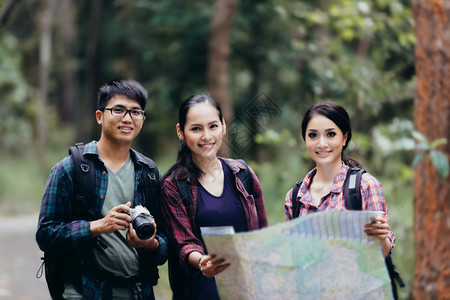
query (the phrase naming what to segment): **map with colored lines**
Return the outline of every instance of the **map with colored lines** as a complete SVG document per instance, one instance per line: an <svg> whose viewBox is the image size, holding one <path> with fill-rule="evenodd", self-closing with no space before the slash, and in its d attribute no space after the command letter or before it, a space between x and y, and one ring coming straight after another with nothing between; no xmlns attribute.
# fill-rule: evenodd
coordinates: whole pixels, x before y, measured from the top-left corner
<svg viewBox="0 0 450 300"><path fill-rule="evenodd" d="M225 258L231 265L228 269L215 277L221 299L392 299L390 280L386 269L379 242L364 233L364 224L370 223L370 217L376 216L377 212L361 211L331 211L316 213L251 232L234 234L232 228L202 228L202 234L209 253Z"/></svg>

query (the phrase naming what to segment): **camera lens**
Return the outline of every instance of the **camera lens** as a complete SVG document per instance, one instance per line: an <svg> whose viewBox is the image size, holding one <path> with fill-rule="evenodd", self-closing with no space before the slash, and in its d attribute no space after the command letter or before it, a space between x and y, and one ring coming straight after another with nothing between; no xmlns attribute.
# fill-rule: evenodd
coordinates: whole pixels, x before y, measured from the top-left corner
<svg viewBox="0 0 450 300"><path fill-rule="evenodd" d="M147 239L151 237L154 233L155 230L153 226L149 220L145 216L139 215L134 219L133 223L133 227L136 231L137 234L140 239Z"/></svg>

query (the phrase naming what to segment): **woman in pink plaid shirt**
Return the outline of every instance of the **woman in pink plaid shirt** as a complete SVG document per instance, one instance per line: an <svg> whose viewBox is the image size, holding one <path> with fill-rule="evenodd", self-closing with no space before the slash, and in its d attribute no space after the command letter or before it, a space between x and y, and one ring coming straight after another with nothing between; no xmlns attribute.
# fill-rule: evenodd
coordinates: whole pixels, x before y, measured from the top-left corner
<svg viewBox="0 0 450 300"><path fill-rule="evenodd" d="M302 134L309 156L316 162L316 167L308 173L304 179L296 196L300 204L300 216L319 211L332 210L346 210L344 195L344 182L349 168L357 167L361 168L361 163L343 154L351 139L352 135L349 116L344 108L334 103L328 102L321 102L311 106L306 113L302 122ZM368 236L377 238L380 242L384 256L388 256L393 246L394 240L394 235L389 226L386 206L381 185L377 179L368 173L363 173L361 182L362 210L377 211L383 212L378 217L371 219L372 223L365 225L365 231ZM285 209L286 219L293 219L292 200L292 188L287 194L285 200Z"/></svg>

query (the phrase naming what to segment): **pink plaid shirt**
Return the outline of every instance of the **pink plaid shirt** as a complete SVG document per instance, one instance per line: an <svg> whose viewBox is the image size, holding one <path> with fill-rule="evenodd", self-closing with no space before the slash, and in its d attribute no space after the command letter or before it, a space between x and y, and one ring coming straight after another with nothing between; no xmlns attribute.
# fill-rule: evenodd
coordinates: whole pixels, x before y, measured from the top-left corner
<svg viewBox="0 0 450 300"><path fill-rule="evenodd" d="M343 163L342 166L337 175L334 181L329 194L322 198L322 202L317 207L313 202L309 190L309 186L313 177L316 172L316 168L310 171L303 180L297 196L300 202L300 212L299 216L301 216L320 211L333 210L347 210L344 198L344 183L349 167ZM373 211L381 211L385 212L386 219L389 221L386 205L381 185L377 179L368 173L363 173L361 182L362 210ZM285 212L286 220L289 220L293 218L292 206L292 189L288 191L285 200ZM391 230L387 236L393 246L394 234Z"/></svg>

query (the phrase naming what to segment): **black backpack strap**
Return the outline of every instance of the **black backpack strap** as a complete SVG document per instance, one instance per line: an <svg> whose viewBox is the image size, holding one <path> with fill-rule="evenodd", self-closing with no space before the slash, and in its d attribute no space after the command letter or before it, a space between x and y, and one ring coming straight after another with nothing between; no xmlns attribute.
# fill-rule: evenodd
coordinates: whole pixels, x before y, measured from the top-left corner
<svg viewBox="0 0 450 300"><path fill-rule="evenodd" d="M360 192L362 174L366 172L364 169L358 168L349 168L344 184L344 194L345 206L350 210L362 210L362 203L361 190Z"/></svg>
<svg viewBox="0 0 450 300"><path fill-rule="evenodd" d="M189 208L191 203L192 197L191 188L192 184L189 183L185 180L176 180L176 182L179 194L183 203L187 210Z"/></svg>
<svg viewBox="0 0 450 300"><path fill-rule="evenodd" d="M303 181L304 180L298 180L294 185L292 189L291 199L292 203L292 206L293 218L295 218L299 217L300 211L300 202L297 197L300 187Z"/></svg>
<svg viewBox="0 0 450 300"><path fill-rule="evenodd" d="M157 168L155 163L149 157L142 156L145 161L148 164L144 166L140 179L139 178L140 182L143 186L144 190L144 197L142 205L148 207L151 213L154 217L156 221L161 221L162 217L159 205L160 189L160 174ZM161 225L157 223L158 227Z"/></svg>
<svg viewBox="0 0 450 300"><path fill-rule="evenodd" d="M245 189L249 194L253 194L253 181L249 168L248 164L245 161L241 159L237 159L235 160L242 164L245 168L238 171L237 176L243 184Z"/></svg>
<svg viewBox="0 0 450 300"><path fill-rule="evenodd" d="M400 276L400 274L395 270L395 266L392 259L392 254L389 254L385 259L385 264L388 271L389 276L391 280L391 284L393 296L394 299L398 299L398 295L396 283L401 287L405 287L405 284Z"/></svg>
<svg viewBox="0 0 450 300"><path fill-rule="evenodd" d="M84 144L80 143L77 143L69 148L69 153L72 157L74 161L73 178L73 199L72 206L74 218L87 218L92 221L95 217L94 206L88 204L95 195L95 168L94 161L85 158L83 154L84 150ZM82 214L82 209L86 210L88 207L88 215Z"/></svg>

